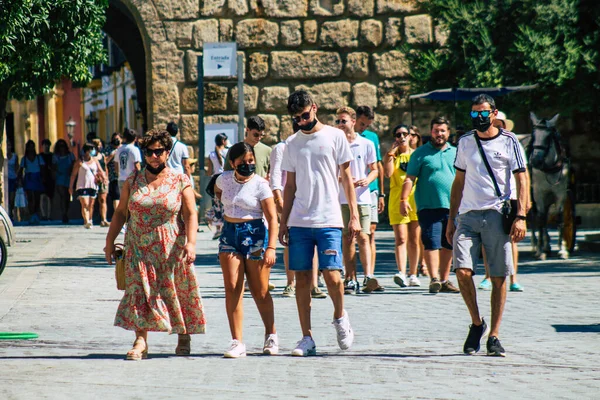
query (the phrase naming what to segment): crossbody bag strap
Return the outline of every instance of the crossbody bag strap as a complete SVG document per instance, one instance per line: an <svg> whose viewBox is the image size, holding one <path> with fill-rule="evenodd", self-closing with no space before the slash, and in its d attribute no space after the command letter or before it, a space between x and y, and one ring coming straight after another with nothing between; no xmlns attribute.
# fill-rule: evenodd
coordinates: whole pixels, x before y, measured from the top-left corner
<svg viewBox="0 0 600 400"><path fill-rule="evenodd" d="M486 168L493 182L496 193L499 198L503 197L502 196L500 189L495 178L495 176L488 161L486 157L485 152L482 147L480 140L476 132L474 134L480 154L482 158Z"/></svg>
<svg viewBox="0 0 600 400"><path fill-rule="evenodd" d="M171 151L169 154L168 160L169 159L171 158L173 153L175 149L176 144L178 143L178 139L177 138L173 144Z"/></svg>

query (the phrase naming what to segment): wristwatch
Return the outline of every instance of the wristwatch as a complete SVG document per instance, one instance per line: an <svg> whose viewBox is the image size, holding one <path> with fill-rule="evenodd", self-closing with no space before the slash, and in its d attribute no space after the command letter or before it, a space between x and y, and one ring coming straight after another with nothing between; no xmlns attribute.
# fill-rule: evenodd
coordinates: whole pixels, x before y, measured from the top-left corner
<svg viewBox="0 0 600 400"><path fill-rule="evenodd" d="M384 194L379 194L379 198L384 198L387 196Z"/></svg>
<svg viewBox="0 0 600 400"><path fill-rule="evenodd" d="M520 215L516 215L515 219L524 220L528 219L527 218L526 216Z"/></svg>

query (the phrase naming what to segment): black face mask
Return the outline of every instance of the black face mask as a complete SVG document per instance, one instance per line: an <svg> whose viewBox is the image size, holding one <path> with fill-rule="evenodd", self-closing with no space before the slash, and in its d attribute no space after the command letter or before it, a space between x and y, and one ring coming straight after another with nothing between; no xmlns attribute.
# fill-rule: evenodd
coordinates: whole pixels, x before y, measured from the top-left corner
<svg viewBox="0 0 600 400"><path fill-rule="evenodd" d="M303 131L308 132L312 130L316 125L318 122L317 118L315 117L312 121L305 125L299 126L299 128Z"/></svg>
<svg viewBox="0 0 600 400"><path fill-rule="evenodd" d="M478 117L474 118L472 118L472 124L473 128L480 132L486 132L489 128L491 126L491 122L489 116L485 118L480 115Z"/></svg>
<svg viewBox="0 0 600 400"><path fill-rule="evenodd" d="M166 164L164 163L162 163L156 168L153 167L149 164L146 165L146 168L151 174L156 175L157 175L166 168Z"/></svg>
<svg viewBox="0 0 600 400"><path fill-rule="evenodd" d="M112 139L111 144L116 147L120 146L121 142L122 141L117 140L113 140Z"/></svg>
<svg viewBox="0 0 600 400"><path fill-rule="evenodd" d="M236 172L240 175L244 177L246 177L250 176L255 173L256 168L256 164L247 164L243 163L245 164L241 164L236 167Z"/></svg>

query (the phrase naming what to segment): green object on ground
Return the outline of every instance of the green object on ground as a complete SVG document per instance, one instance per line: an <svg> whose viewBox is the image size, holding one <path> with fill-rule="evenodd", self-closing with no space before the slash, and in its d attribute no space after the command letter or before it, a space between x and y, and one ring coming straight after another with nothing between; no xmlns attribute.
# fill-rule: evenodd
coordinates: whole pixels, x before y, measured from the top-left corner
<svg viewBox="0 0 600 400"><path fill-rule="evenodd" d="M10 332L0 332L0 340L24 340L35 339L39 337L38 334L29 332L16 333Z"/></svg>

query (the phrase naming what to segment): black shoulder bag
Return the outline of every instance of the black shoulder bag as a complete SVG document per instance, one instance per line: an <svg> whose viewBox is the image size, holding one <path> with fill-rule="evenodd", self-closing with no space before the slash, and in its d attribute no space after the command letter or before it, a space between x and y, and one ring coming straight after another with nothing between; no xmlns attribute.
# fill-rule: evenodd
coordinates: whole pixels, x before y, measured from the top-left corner
<svg viewBox="0 0 600 400"><path fill-rule="evenodd" d="M502 215L503 229L506 234L510 234L511 229L514 222L516 218L517 206L517 200L504 200L502 206ZM502 198L502 194L495 178L495 176L487 159L479 138L476 132L474 134L480 154L482 158L486 168L491 178L495 188L496 194L499 198Z"/></svg>

